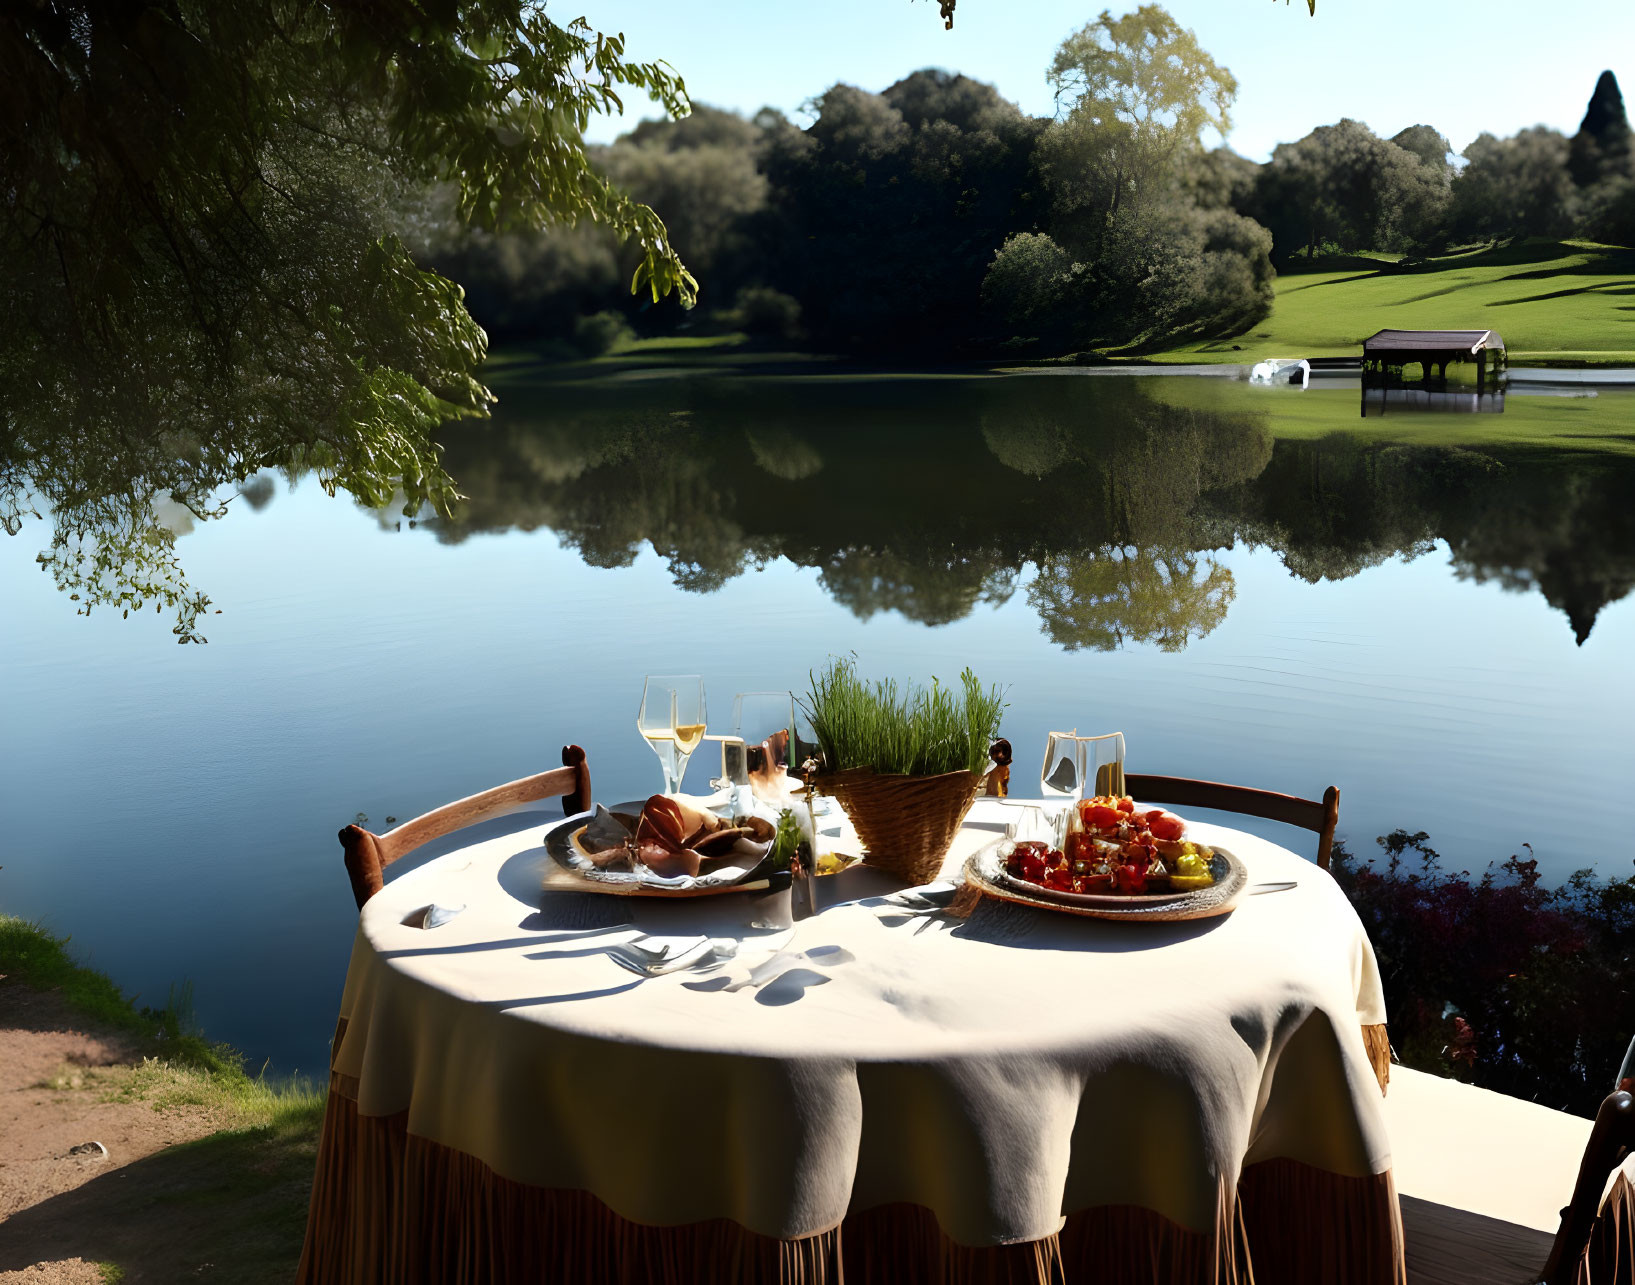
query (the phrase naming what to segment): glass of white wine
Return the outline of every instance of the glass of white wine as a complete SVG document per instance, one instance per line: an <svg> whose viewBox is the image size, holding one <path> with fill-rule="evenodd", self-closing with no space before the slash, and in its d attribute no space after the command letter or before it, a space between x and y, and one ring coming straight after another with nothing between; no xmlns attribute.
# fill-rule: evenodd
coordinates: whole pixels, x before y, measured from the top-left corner
<svg viewBox="0 0 1635 1285"><path fill-rule="evenodd" d="M664 794L679 794L689 758L703 740L707 720L703 679L698 675L648 675L645 679L637 729L659 758L665 781Z"/></svg>

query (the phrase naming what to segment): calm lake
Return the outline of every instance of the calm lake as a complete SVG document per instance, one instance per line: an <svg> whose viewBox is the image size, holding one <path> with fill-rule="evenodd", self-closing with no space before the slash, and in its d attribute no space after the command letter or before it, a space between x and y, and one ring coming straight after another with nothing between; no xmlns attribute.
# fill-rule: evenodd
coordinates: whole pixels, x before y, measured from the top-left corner
<svg viewBox="0 0 1635 1285"><path fill-rule="evenodd" d="M659 788L658 764L634 730L644 672L704 674L711 716L724 728L735 691L797 686L830 653L856 652L865 674L954 678L965 665L1009 688L1003 732L1016 746L1015 790L1033 794L1048 730L1125 731L1132 769L1237 781L1311 796L1341 786L1340 835L1364 857L1390 829L1425 830L1450 867L1477 872L1529 844L1552 881L1582 866L1623 878L1635 853L1635 396L1517 397L1498 415L1419 414L1360 421L1355 389L1265 390L1222 379L1165 377L687 376L655 371L579 383L521 364L494 373L502 402L492 423L450 430L447 462L469 501L457 521L411 521L326 497L313 479L257 478L226 519L193 528L177 545L192 582L215 600L207 647L176 647L165 616L79 618L33 561L50 534L41 522L0 543L0 814L0 910L42 920L148 1004L188 980L202 1028L280 1071L322 1072L356 917L334 832L361 813L376 830L467 792L555 765L566 740L586 746L599 798L619 801ZM1263 828L1295 849L1313 850L1303 832ZM700 755L687 780L696 789L710 773Z"/></svg>

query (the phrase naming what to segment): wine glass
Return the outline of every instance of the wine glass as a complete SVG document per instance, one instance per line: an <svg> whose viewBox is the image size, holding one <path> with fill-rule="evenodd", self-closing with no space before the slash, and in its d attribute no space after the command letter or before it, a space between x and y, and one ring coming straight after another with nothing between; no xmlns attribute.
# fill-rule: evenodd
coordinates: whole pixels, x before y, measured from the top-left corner
<svg viewBox="0 0 1635 1285"><path fill-rule="evenodd" d="M739 692L734 699L732 730L742 749L741 765L734 763L732 750L728 749L728 775L735 787L749 786L756 797L770 803L783 803L788 796L791 737L795 724L793 693L785 691Z"/></svg>
<svg viewBox="0 0 1635 1285"><path fill-rule="evenodd" d="M703 739L706 728L706 711L703 679L697 675L649 675L645 678L641 705L638 716L638 730L659 758L665 781L664 794L679 794L688 761Z"/></svg>
<svg viewBox="0 0 1635 1285"><path fill-rule="evenodd" d="M1041 793L1047 799L1061 799L1076 800L1081 799L1086 772L1085 742L1077 736L1076 729L1070 733L1049 732L1041 774Z"/></svg>
<svg viewBox="0 0 1635 1285"><path fill-rule="evenodd" d="M1086 749L1086 779L1094 782L1093 791L1096 796L1123 796L1125 792L1124 770L1125 746L1123 734L1117 732L1098 736L1080 738Z"/></svg>

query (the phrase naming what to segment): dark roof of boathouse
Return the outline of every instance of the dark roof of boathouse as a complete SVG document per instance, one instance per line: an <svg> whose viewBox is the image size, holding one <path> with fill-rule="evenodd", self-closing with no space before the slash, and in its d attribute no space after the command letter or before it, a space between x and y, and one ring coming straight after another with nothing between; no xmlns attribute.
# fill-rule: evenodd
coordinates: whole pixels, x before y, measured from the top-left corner
<svg viewBox="0 0 1635 1285"><path fill-rule="evenodd" d="M1490 330L1472 330L1444 331L1383 329L1363 342L1364 354L1398 352L1463 354L1472 356L1481 349L1503 350L1505 346L1501 336Z"/></svg>

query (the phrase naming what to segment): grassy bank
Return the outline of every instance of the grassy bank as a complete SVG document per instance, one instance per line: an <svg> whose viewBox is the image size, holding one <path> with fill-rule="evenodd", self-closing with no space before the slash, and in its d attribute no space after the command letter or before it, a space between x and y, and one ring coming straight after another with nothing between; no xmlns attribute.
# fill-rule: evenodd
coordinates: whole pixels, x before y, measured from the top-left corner
<svg viewBox="0 0 1635 1285"><path fill-rule="evenodd" d="M104 1264L104 1278L182 1279L208 1263L212 1280L239 1282L285 1281L292 1277L299 1254L323 1108L322 1095L307 1084L275 1084L247 1073L237 1052L188 1028L185 999L161 1010L139 1009L103 974L75 963L65 941L19 918L0 914L0 973L9 985L18 983L53 996L97 1032L119 1037L135 1051L128 1065L89 1068L69 1067L38 1087L107 1103L144 1103L157 1112L200 1110L221 1127L203 1138L164 1149L9 1218L7 1231L22 1245L35 1235L43 1253L62 1250L54 1239L65 1225L73 1228L70 1252Z"/></svg>
<svg viewBox="0 0 1635 1285"><path fill-rule="evenodd" d="M1279 277L1273 315L1248 334L1231 339L1180 345L1150 355L1149 359L1166 362L1248 362L1271 356L1356 356L1363 338L1380 329L1495 329L1505 338L1512 364L1606 365L1635 364L1635 250L1575 242L1533 240L1514 245L1441 257L1404 270L1391 260L1362 257L1292 267Z"/></svg>
<svg viewBox="0 0 1635 1285"><path fill-rule="evenodd" d="M1197 341L1131 355L1144 362L1191 364L1249 363L1268 356L1358 356L1363 338L1381 329L1495 329L1505 338L1512 364L1582 367L1635 365L1635 250L1573 241L1531 240L1510 245L1446 255L1405 267L1392 255L1354 255L1293 264L1279 275L1274 313L1249 333L1222 340ZM855 378L884 361L891 375L913 372L957 376L981 376L991 363L928 364L924 356L893 363L890 354L853 356L770 349L735 334L675 335L622 341L606 356L583 359L561 344L513 344L492 354L486 371L505 380L595 381L635 372L750 374Z"/></svg>

